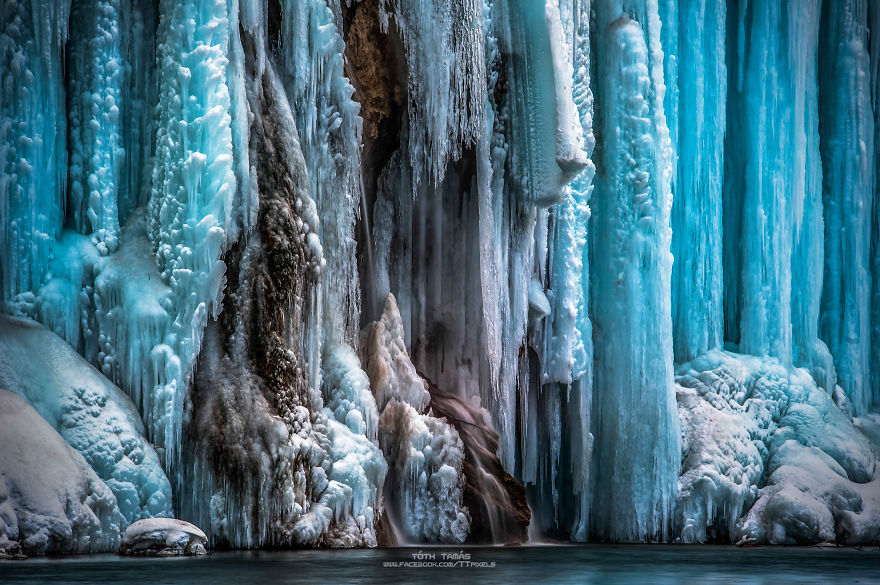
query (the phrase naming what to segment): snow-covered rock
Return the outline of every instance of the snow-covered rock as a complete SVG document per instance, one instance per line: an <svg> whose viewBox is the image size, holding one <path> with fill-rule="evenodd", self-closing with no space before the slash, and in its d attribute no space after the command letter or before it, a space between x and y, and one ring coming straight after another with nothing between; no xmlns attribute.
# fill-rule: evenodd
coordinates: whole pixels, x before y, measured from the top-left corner
<svg viewBox="0 0 880 585"><path fill-rule="evenodd" d="M121 533L126 521L119 509L113 494L77 452L22 398L5 390L0 390L0 556L20 551L26 554L38 554L50 552L103 552L115 550L119 545Z"/></svg>
<svg viewBox="0 0 880 585"><path fill-rule="evenodd" d="M128 523L151 516L171 516L171 488L154 448L144 437L144 427L134 406L127 396L55 334L33 321L0 316L0 386L26 399L43 418L79 453L115 496L119 510Z"/></svg>
<svg viewBox="0 0 880 585"><path fill-rule="evenodd" d="M119 551L124 554L134 554L164 556L202 555L207 553L205 546L207 538L204 532L191 523L171 518L153 518L137 521L127 528Z"/></svg>
<svg viewBox="0 0 880 585"><path fill-rule="evenodd" d="M677 376L679 409L683 428L682 472L676 517L682 540L695 543L714 539L738 542L744 538L769 544L811 544L828 541L850 544L863 544L880 542L880 449L870 438L871 418L856 426L826 391L818 387L805 369L787 369L775 359L752 357L716 349L680 367Z"/></svg>

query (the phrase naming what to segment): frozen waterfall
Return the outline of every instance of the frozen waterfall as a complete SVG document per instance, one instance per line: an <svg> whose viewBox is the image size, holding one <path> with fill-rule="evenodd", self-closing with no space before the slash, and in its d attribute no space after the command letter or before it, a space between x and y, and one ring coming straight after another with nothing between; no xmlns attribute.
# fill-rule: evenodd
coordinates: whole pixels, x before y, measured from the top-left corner
<svg viewBox="0 0 880 585"><path fill-rule="evenodd" d="M172 516L198 525L212 547L350 547L429 543L520 543L524 540L810 543L877 543L880 532L880 58L880 2L858 0L9 0L0 11L0 399L37 425L12 425L0 434L0 551L112 550L135 520ZM20 494L34 458L8 451L34 439L55 462L46 493L92 496L89 520ZM92 540L88 547L56 533L35 541L17 516L38 505L40 519Z"/></svg>

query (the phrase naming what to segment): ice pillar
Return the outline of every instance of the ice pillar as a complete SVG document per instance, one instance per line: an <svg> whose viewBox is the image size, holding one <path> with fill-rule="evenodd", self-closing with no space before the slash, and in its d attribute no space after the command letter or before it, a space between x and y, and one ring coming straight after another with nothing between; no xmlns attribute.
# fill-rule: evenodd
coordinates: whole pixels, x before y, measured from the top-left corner
<svg viewBox="0 0 880 585"><path fill-rule="evenodd" d="M726 113L726 68L724 51L726 8L724 0L684 0L677 2L667 0L665 12L672 20L663 22L667 90L665 102L670 133L677 152L672 213L672 253L674 257L672 279L672 311L675 360L685 362L722 344L722 313L721 207Z"/></svg>
<svg viewBox="0 0 880 585"><path fill-rule="evenodd" d="M619 541L641 541L667 538L672 505L676 492L679 461L679 425L674 393L672 365L670 183L671 151L663 106L663 75L659 33L660 23L656 3L648 2L624 6L600 5L597 9L597 80L602 150L599 158L592 235L592 307L595 349L595 378L593 409L595 435L592 522L597 537Z"/></svg>
<svg viewBox="0 0 880 585"><path fill-rule="evenodd" d="M857 414L865 413L875 401L870 386L870 307L871 285L870 258L871 218L874 172L874 149L868 45L868 3L863 0L826 0L823 9L819 70L822 135L823 193L825 220L825 267L819 332L832 353L839 381Z"/></svg>

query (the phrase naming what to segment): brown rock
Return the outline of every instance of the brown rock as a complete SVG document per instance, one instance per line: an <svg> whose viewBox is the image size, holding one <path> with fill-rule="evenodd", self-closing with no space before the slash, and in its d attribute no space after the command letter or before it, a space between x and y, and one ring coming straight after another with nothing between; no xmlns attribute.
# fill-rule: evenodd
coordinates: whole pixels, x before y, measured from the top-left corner
<svg viewBox="0 0 880 585"><path fill-rule="evenodd" d="M471 516L471 530L467 544L521 544L527 541L531 514L524 486L505 470L497 456L498 435L487 422L480 410L468 404L458 397L444 392L426 378L431 396L430 409L434 416L443 418L457 430L465 447L465 460L463 469L466 481L466 487L463 500Z"/></svg>

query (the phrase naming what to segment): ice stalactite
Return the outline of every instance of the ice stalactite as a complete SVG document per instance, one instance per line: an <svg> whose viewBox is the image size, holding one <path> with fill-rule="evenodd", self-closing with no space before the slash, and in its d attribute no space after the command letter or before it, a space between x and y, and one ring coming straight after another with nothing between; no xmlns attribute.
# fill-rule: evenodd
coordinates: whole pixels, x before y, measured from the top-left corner
<svg viewBox="0 0 880 585"><path fill-rule="evenodd" d="M503 343L501 330L511 321L513 331L505 340L519 348L524 331L525 297L518 298L510 321L499 322L510 297L523 294L523 287L508 291L508 261L529 265L520 255L531 257L529 238L520 236L534 220L532 211L513 216L494 163L504 164L505 137L492 134L494 114L487 96L483 43L488 41L490 23L483 20L486 6L467 2L455 2L448 6L425 7L421 13L409 7L380 6L380 18L387 16L389 34L399 34L411 43L412 55L407 49L407 115L401 131L401 148L391 155L379 178L371 225L375 264L372 287L374 299L380 301L392 292L398 300L410 354L417 367L444 389L460 395L481 396L497 415L496 423L510 430L501 449L512 464L514 441L515 393L500 391L499 360L514 361L507 378L513 385L517 371L515 350L507 354L492 343ZM428 27L427 13L437 10L431 42L439 43L436 54L419 47L418 27ZM421 109L426 102L428 108L456 106L463 99L480 99L480 105L464 105L448 114L456 119L437 118ZM487 242L497 237L508 238L513 250L486 248ZM479 37L478 46L446 45L462 35ZM484 310L497 316L487 323L482 319ZM481 255L461 253L464 249L482 249ZM446 128L446 123L459 126L454 132ZM375 315L382 307L367 307ZM515 278L528 279L517 270ZM432 95L427 102L416 97ZM482 335L483 326L494 329ZM479 287L479 296L468 294ZM486 299L495 306L483 307ZM485 265L492 261L496 271Z"/></svg>
<svg viewBox="0 0 880 585"><path fill-rule="evenodd" d="M2 93L0 97L0 216L0 282L4 301L10 301L18 294L36 290L41 283L49 262L53 242L63 226L67 175L66 126L62 49L67 39L70 1L47 2L32 0L3 2L0 12L3 29L0 33L0 73L2 77Z"/></svg>
<svg viewBox="0 0 880 585"><path fill-rule="evenodd" d="M592 309L596 360L593 405L594 446L592 488L592 527L599 538L621 541L663 540L669 537L672 505L676 494L680 448L679 429L672 375L672 359L670 219L670 145L663 108L663 80L660 23L655 2L625 7L613 4L596 6L597 63L596 68L602 149L598 162L591 249Z"/></svg>
<svg viewBox="0 0 880 585"><path fill-rule="evenodd" d="M446 174L448 165L461 157L463 148L474 145L481 135L486 91L486 76L483 33L484 0L419 0L415 2L396 0L380 0L378 14L382 29L387 32L392 20L404 45L409 72L408 81L406 157L413 174L413 195L422 184L438 185Z"/></svg>
<svg viewBox="0 0 880 585"><path fill-rule="evenodd" d="M288 0L282 4L282 28L280 35L283 59L288 74L285 78L288 94L295 117L307 166L309 170L310 188L321 219L316 232L324 244L326 265L321 284L324 335L328 343L355 343L360 320L360 295L357 269L355 227L363 197L360 154L361 122L358 116L359 105L352 101L353 88L344 73L344 45L335 25L333 13L325 0Z"/></svg>
<svg viewBox="0 0 880 585"><path fill-rule="evenodd" d="M671 138L677 152L677 162L673 165L672 251L673 257L672 304L675 361L685 362L722 344L722 276L721 215L726 93L726 70L724 53L726 8L724 0L687 0L680 2L666 0L662 5L670 19L663 22L665 62L667 66L665 106Z"/></svg>
<svg viewBox="0 0 880 585"><path fill-rule="evenodd" d="M870 324L871 276L870 263L871 217L874 174L874 138L869 65L868 2L852 0L828 0L823 3L819 60L821 141L825 230L825 267L819 327L819 333L833 355L839 383L846 393L856 413L862 414L880 400L872 391L870 379L871 331Z"/></svg>
<svg viewBox="0 0 880 585"><path fill-rule="evenodd" d="M74 3L71 18L71 36L68 63L70 70L68 91L70 148L69 185L69 213L72 217L72 223L79 232L92 235L102 255L115 251L118 246L119 218L117 204L125 153L120 141L121 135L124 65L122 57L120 15L124 12L131 12L131 7L117 0L96 0Z"/></svg>

